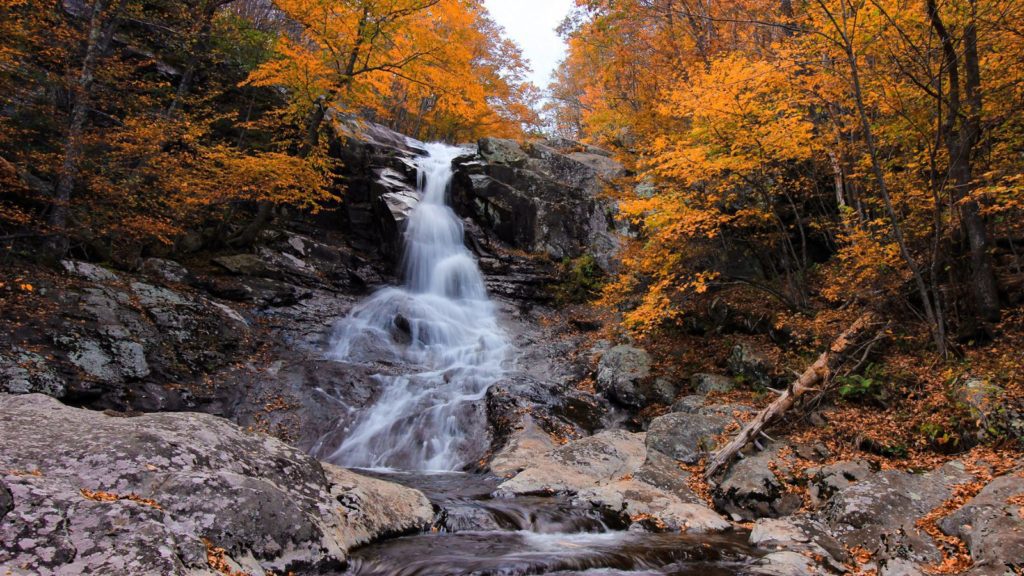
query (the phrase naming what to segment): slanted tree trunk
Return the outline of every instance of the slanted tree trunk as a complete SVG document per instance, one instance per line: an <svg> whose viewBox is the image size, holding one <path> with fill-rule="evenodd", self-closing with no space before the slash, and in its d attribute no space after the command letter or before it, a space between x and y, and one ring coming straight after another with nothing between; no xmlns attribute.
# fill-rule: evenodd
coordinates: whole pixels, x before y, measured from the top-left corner
<svg viewBox="0 0 1024 576"><path fill-rule="evenodd" d="M116 19L111 12L110 0L94 0L91 11L86 50L81 69L72 91L72 105L68 124L62 144L63 158L53 197L53 206L48 217L48 224L56 231L50 246L59 258L67 249L67 238L66 231L71 195L75 188L82 151L82 141L88 113L88 108L96 65L99 58L107 49L112 38Z"/></svg>
<svg viewBox="0 0 1024 576"><path fill-rule="evenodd" d="M713 454L705 470L705 477L709 479L730 462L734 456L749 443L754 441L768 425L777 420L794 405L797 399L827 382L849 353L865 340L865 336L877 325L873 314L867 313L862 316L837 338L825 352L809 367L770 405L763 410L751 421L744 426L733 440Z"/></svg>

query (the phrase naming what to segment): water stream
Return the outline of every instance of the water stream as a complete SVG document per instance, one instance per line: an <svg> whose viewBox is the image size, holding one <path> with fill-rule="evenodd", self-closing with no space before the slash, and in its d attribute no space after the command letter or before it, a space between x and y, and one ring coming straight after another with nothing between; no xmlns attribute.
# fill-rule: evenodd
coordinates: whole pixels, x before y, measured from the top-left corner
<svg viewBox="0 0 1024 576"><path fill-rule="evenodd" d="M594 508L574 506L565 498L536 496L505 499L492 497L500 479L461 471L484 456L489 444L483 401L488 387L507 373L513 352L486 291L482 274L464 242L462 222L446 203L453 161L463 150L433 143L418 161L418 187L423 198L410 215L405 230L404 285L382 289L356 307L337 327L330 355L338 361L392 363L410 368L401 375L382 374L375 377L380 389L378 398L349 425L339 446L325 459L422 490L438 510L433 531L385 541L354 551L346 575L398 576L567 574L588 575L720 575L741 573L751 559L741 535L691 537L683 534L652 534L630 530L620 517Z"/></svg>

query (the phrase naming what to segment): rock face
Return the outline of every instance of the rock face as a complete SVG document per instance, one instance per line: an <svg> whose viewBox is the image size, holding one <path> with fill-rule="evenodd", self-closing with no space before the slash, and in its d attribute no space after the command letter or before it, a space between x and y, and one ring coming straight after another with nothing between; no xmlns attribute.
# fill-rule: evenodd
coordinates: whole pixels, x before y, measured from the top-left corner
<svg viewBox="0 0 1024 576"><path fill-rule="evenodd" d="M459 160L453 195L460 212L471 216L502 241L520 249L545 253L557 259L578 257L586 253L592 254L603 269L612 270L619 243L616 237L615 204L609 200L601 198L600 194L609 181L624 174L622 167L605 153L597 150L583 151L581 146L563 142L535 142L524 145L508 140L485 138L479 142L477 155Z"/></svg>
<svg viewBox="0 0 1024 576"><path fill-rule="evenodd" d="M14 506L4 504L6 490L0 490L0 510L8 509L0 526L0 564L32 574L216 574L207 556L221 556L231 569L252 573L340 567L349 548L380 536L426 528L434 515L428 500L417 491L323 465L272 437L246 432L224 420L211 416L191 413L118 416L66 407L43 395L0 396L0 470Z"/></svg>

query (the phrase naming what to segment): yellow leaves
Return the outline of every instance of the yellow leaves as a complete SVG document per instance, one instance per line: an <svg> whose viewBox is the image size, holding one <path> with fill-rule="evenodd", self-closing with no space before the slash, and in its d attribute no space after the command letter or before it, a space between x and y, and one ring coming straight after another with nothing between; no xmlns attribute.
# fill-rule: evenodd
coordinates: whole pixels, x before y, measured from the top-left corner
<svg viewBox="0 0 1024 576"><path fill-rule="evenodd" d="M459 0L398 0L394 1L364 0L343 3L320 0L281 0L276 5L302 26L302 37L296 40L282 36L276 44L276 57L253 71L245 83L257 86L283 86L290 90L295 111L308 110L317 99L325 96L333 106L352 112L372 111L375 117L417 137L425 133L435 138L466 139L483 135L520 136L523 125L538 121L530 106L536 96L525 81L526 66L516 46L500 37L500 29L489 20L480 5Z"/></svg>
<svg viewBox="0 0 1024 576"><path fill-rule="evenodd" d="M235 571L233 565L228 556L226 550L222 547L217 547L209 539L203 538L203 542L206 548L207 564L214 570L224 576L251 576L243 571Z"/></svg>
<svg viewBox="0 0 1024 576"><path fill-rule="evenodd" d="M101 491L95 491L83 488L79 490L83 498L93 501L110 503L125 500L135 502L158 510L162 510L161 506L153 500L144 498L133 493L126 495L119 495L111 492Z"/></svg>

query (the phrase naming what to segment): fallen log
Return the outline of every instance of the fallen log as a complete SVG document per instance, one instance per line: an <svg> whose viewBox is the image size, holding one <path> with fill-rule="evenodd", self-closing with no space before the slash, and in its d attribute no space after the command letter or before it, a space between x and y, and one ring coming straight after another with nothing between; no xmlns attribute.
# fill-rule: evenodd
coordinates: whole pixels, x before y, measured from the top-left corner
<svg viewBox="0 0 1024 576"><path fill-rule="evenodd" d="M865 337L877 325L874 315L867 313L859 318L831 344L828 350L824 353L779 395L779 397L742 428L734 439L711 456L705 471L705 478L710 479L725 466L749 443L762 434L765 427L780 417L804 394L827 382L834 372Z"/></svg>

